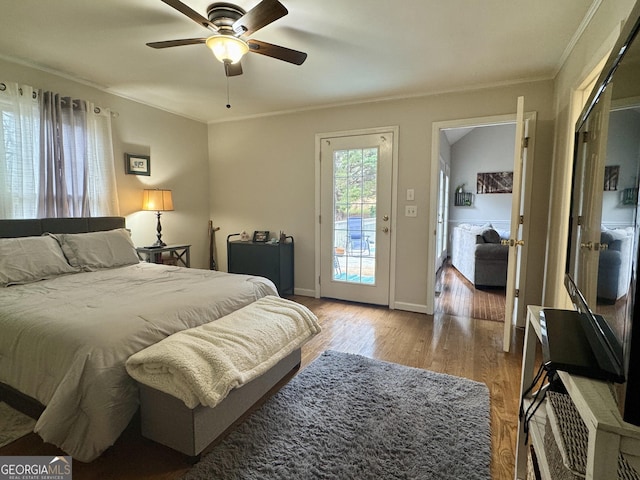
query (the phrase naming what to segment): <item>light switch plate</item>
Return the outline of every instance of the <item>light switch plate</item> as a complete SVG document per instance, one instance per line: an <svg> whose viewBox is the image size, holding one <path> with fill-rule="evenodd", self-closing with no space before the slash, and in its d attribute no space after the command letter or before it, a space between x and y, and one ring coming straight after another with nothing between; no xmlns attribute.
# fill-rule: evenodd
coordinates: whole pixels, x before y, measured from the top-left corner
<svg viewBox="0 0 640 480"><path fill-rule="evenodd" d="M414 189L407 189L406 198L407 201L413 201L415 198L415 193Z"/></svg>

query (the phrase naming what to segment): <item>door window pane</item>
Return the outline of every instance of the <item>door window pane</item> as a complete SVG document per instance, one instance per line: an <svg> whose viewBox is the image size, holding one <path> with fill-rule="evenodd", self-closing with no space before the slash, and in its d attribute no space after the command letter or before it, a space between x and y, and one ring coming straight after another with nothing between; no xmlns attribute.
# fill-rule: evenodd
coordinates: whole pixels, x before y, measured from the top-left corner
<svg viewBox="0 0 640 480"><path fill-rule="evenodd" d="M378 148L335 150L333 157L333 182L334 198L333 243L334 259L333 280L351 283L375 285L375 265L376 207Z"/></svg>

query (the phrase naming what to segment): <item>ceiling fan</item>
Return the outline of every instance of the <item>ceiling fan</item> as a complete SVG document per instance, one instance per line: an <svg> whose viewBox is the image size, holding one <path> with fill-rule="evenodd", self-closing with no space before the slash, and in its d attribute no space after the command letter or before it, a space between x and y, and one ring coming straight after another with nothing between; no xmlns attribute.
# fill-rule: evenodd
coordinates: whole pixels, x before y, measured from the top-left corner
<svg viewBox="0 0 640 480"><path fill-rule="evenodd" d="M178 0L161 0L165 3L212 32L210 37L172 40L147 43L149 47L159 49L178 46L197 44L206 44L212 51L216 58L224 64L226 77L242 74L241 58L248 52L256 53L274 58L300 66L308 58L306 53L257 40L245 38L274 21L288 14L288 10L277 0L263 0L248 12L235 4L219 2L211 4L207 9L207 19Z"/></svg>

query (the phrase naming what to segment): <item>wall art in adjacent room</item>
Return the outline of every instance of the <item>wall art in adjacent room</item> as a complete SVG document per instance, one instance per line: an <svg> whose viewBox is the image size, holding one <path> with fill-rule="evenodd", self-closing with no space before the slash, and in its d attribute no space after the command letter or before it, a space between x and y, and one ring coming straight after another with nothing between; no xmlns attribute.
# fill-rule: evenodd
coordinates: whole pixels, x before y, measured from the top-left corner
<svg viewBox="0 0 640 480"><path fill-rule="evenodd" d="M512 193L513 185L513 171L508 172L502 172L480 173L477 174L477 194L496 193Z"/></svg>
<svg viewBox="0 0 640 480"><path fill-rule="evenodd" d="M605 166L604 175L604 191L616 191L618 188L619 172L620 166L616 165L617 166Z"/></svg>

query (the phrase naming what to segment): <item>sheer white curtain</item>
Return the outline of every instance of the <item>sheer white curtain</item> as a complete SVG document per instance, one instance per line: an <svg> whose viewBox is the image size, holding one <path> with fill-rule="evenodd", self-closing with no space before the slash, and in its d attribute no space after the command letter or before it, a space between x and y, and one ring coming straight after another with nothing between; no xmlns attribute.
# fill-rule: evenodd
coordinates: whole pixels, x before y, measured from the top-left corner
<svg viewBox="0 0 640 480"><path fill-rule="evenodd" d="M88 101L87 132L88 166L87 183L87 190L90 212L97 212L91 216L104 216L119 215L119 204L118 200L113 148L111 122L112 115L111 110L107 108L97 107Z"/></svg>
<svg viewBox="0 0 640 480"><path fill-rule="evenodd" d="M0 218L34 218L38 216L39 164L38 160L40 120L38 100L38 93L32 87L11 82L0 83Z"/></svg>
<svg viewBox="0 0 640 480"><path fill-rule="evenodd" d="M38 215L44 217L68 217L114 215L119 214L111 131L111 115L109 109L102 109L87 101L74 99L50 92L43 92L41 104L40 156L40 182Z"/></svg>

